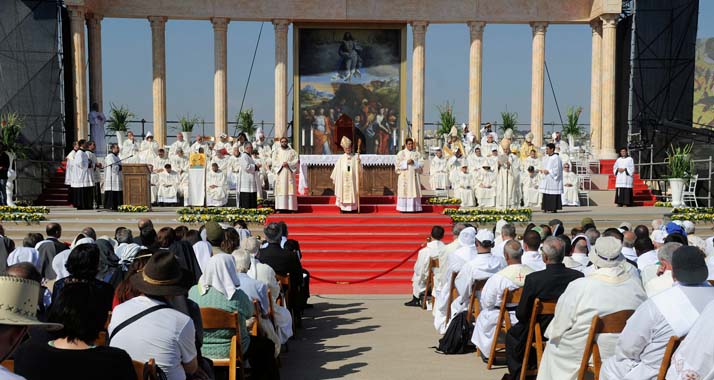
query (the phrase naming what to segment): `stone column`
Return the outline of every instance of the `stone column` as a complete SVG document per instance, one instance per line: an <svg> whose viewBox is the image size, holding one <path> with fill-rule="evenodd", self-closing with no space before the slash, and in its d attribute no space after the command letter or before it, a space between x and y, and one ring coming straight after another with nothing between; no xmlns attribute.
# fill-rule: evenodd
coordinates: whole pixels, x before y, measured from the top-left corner
<svg viewBox="0 0 714 380"><path fill-rule="evenodd" d="M599 157L601 146L601 104L602 100L601 93L601 74L602 26L599 19L591 21L592 33L592 49L591 72L591 94L590 121L591 151L595 157Z"/></svg>
<svg viewBox="0 0 714 380"><path fill-rule="evenodd" d="M615 73L616 49L616 26L619 15L615 14L606 14L601 16L602 24L602 53L601 58L602 70L601 95L602 105L601 128L602 132L601 139L601 147L599 159L613 159L617 158L617 153L615 150L615 83L616 78Z"/></svg>
<svg viewBox="0 0 714 380"><path fill-rule="evenodd" d="M102 111L103 105L102 74L101 22L103 18L102 15L90 14L87 19L88 42L89 58L89 104L97 103L99 111Z"/></svg>
<svg viewBox="0 0 714 380"><path fill-rule="evenodd" d="M286 20L274 20L273 22L275 33L275 122L274 137L276 141L283 137L287 137L287 58L288 54L287 45L287 38L290 22ZM299 88L294 90L299 93ZM293 133L299 132L294 130Z"/></svg>
<svg viewBox="0 0 714 380"><path fill-rule="evenodd" d="M469 22L470 38L469 75L469 129L480 142L480 128L482 111L481 107L482 87L482 57L483 33L485 26L485 22Z"/></svg>
<svg viewBox="0 0 714 380"><path fill-rule="evenodd" d="M548 24L544 22L531 22L532 32L532 80L531 103L531 131L534 136L533 143L537 146L543 145L543 123L544 103L545 43L545 36Z"/></svg>
<svg viewBox="0 0 714 380"><path fill-rule="evenodd" d="M83 8L73 7L69 7L70 23L70 27L72 39L72 66L74 81L74 105L75 111L74 115L75 121L75 135L77 140L87 138L89 133L87 103L87 85L85 38L85 12Z"/></svg>
<svg viewBox="0 0 714 380"><path fill-rule="evenodd" d="M424 150L423 141L424 105L424 89L425 67L425 36L428 24L426 21L412 21L413 41L412 66L412 123L411 136L420 151Z"/></svg>
<svg viewBox="0 0 714 380"><path fill-rule="evenodd" d="M214 33L214 108L215 127L214 134L217 142L221 134L227 134L227 75L226 71L227 67L227 30L229 19L225 18L213 18L211 21L213 25Z"/></svg>
<svg viewBox="0 0 714 380"><path fill-rule="evenodd" d="M161 16L151 16L147 18L149 19L152 33L152 55L153 77L153 85L152 89L153 97L153 129L154 139L162 148L166 143L166 80L165 57L165 26L168 18Z"/></svg>

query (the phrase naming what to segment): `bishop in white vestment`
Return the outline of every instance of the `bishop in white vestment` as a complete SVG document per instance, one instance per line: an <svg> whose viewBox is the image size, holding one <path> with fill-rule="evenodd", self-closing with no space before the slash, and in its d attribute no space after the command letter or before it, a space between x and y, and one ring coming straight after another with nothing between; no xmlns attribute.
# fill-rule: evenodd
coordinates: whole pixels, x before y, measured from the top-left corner
<svg viewBox="0 0 714 380"><path fill-rule="evenodd" d="M447 190L449 185L448 180L449 175L447 167L447 160L443 156L442 150L438 149L434 158L431 159L429 173L430 171L430 183L432 190Z"/></svg>
<svg viewBox="0 0 714 380"><path fill-rule="evenodd" d="M421 187L419 179L422 169L419 152L415 150L414 142L410 137L405 140L406 148L397 154L395 165L398 176L397 203L396 211L405 212L418 212L422 211L421 202Z"/></svg>
<svg viewBox="0 0 714 380"><path fill-rule="evenodd" d="M491 169L490 164L485 163L481 171L476 176L475 180L478 185L476 192L476 195L479 207L483 208L488 207L495 207L496 203L496 183L497 177L495 173L489 169Z"/></svg>
<svg viewBox="0 0 714 380"><path fill-rule="evenodd" d="M570 164L566 162L563 166L563 186L562 203L565 206L580 206L579 199L579 181L577 176L574 172L570 171Z"/></svg>
<svg viewBox="0 0 714 380"><path fill-rule="evenodd" d="M633 159L629 156L626 148L622 148L620 151L620 156L616 161L613 167L613 171L616 176L616 197L615 202L619 207L624 206L630 206L633 201L633 192L634 174L635 168Z"/></svg>
<svg viewBox="0 0 714 380"><path fill-rule="evenodd" d="M272 165L272 169L275 175L275 183L274 187L275 201L275 210L298 211L297 194L297 190L295 180L295 173L298 169L298 154L288 146L288 141L286 137L280 138L280 147L274 151L271 159Z"/></svg>
<svg viewBox="0 0 714 380"><path fill-rule="evenodd" d="M541 179L533 167L529 167L527 175L522 176L521 179L522 190L524 207L529 208L539 208L541 203L541 194L539 190L540 183Z"/></svg>
<svg viewBox="0 0 714 380"><path fill-rule="evenodd" d="M346 211L348 212L358 210L358 206L360 190L358 186L363 172L359 154L355 155L352 154L352 143L350 139L343 135L340 144L344 150L344 154L339 158L334 167L330 177L334 184L334 193L336 198L335 205L339 207L341 211Z"/></svg>
<svg viewBox="0 0 714 380"><path fill-rule="evenodd" d="M190 146L189 142L184 138L184 133L188 134L190 132L177 132L177 140L169 146L169 157L172 158L178 155L178 151L180 150L186 154L189 152ZM175 167L174 170L178 170Z"/></svg>
<svg viewBox="0 0 714 380"><path fill-rule="evenodd" d="M228 196L227 180L225 172L221 171L216 163L211 164L211 170L207 173L206 182L206 204L209 206L225 206L227 202Z"/></svg>
<svg viewBox="0 0 714 380"><path fill-rule="evenodd" d="M158 153L159 147L158 143L154 140L152 132L147 132L146 136L144 141L142 141L139 149L139 162L144 163L151 164L156 157L158 157Z"/></svg>

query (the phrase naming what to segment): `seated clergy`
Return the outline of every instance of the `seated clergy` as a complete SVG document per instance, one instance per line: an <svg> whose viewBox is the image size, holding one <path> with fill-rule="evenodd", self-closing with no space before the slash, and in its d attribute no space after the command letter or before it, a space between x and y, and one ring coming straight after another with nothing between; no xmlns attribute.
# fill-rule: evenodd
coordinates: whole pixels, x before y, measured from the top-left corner
<svg viewBox="0 0 714 380"><path fill-rule="evenodd" d="M150 179L151 181L151 202L155 204L158 200L157 199L159 187L159 180L160 174L165 171L165 165L171 163L164 150L164 149L158 149L158 156L154 157L151 161L146 163L152 165L152 171Z"/></svg>
<svg viewBox="0 0 714 380"><path fill-rule="evenodd" d="M545 269L529 274L524 281L523 292L519 303L516 309L517 324L513 325L506 335L506 354L509 371L511 378L518 378L521 368L532 309L536 298L543 300L557 300L573 280L583 277L582 273L574 270L568 269L562 263L565 251L565 245L561 240L555 237L547 237L543 244L543 260L546 265ZM538 321L544 329L548 327L552 317L541 317Z"/></svg>
<svg viewBox="0 0 714 380"><path fill-rule="evenodd" d="M486 355L490 353L494 334L499 326L496 325L505 289L514 290L523 286L526 276L533 272L531 268L520 263L523 250L517 240L508 240L504 247L504 253L508 266L489 278L482 290L479 298L481 310L476 320L473 334L471 340L481 353ZM508 317L513 325L518 322L515 313L516 304L508 305Z"/></svg>
<svg viewBox="0 0 714 380"><path fill-rule="evenodd" d="M431 241L427 243L426 247L422 248L419 252L414 267L414 273L412 278L413 292L413 296L411 301L405 303L405 306L421 306L421 301L426 290L426 282L428 275L429 261L433 258L438 258L441 252L446 245L441 241L444 235L444 229L440 226L433 226L431 232Z"/></svg>
<svg viewBox="0 0 714 380"><path fill-rule="evenodd" d="M496 203L496 174L491 169L490 163L484 161L483 169L477 174L476 181L478 183L478 187L476 190L476 196L480 207L495 207Z"/></svg>
<svg viewBox="0 0 714 380"><path fill-rule="evenodd" d="M172 170L172 166L167 163L164 167L164 171L159 174L158 187L157 196L158 194L158 202L162 205L175 205L178 201L178 189L180 185L180 176L176 171Z"/></svg>
<svg viewBox="0 0 714 380"><path fill-rule="evenodd" d="M464 162L463 160L461 169L459 172L454 174L453 178L454 197L461 199L461 207L473 207L476 205L474 196L475 192L473 175L469 171L465 160Z"/></svg>
<svg viewBox="0 0 714 380"><path fill-rule="evenodd" d="M563 183L562 204L565 206L580 206L579 199L579 195L578 178L576 174L570 170L570 164L567 162L563 162Z"/></svg>
<svg viewBox="0 0 714 380"><path fill-rule="evenodd" d="M667 343L671 336L686 336L702 311L714 298L714 289L706 284L708 273L704 253L698 248L685 246L677 249L671 256L672 275L679 284L658 294L641 304L629 319L625 328L618 338L614 355L603 362L599 378L605 380L653 380L657 377Z"/></svg>
<svg viewBox="0 0 714 380"><path fill-rule="evenodd" d="M521 175L521 182L523 198L524 207L529 208L536 209L540 208L541 202L541 194L539 190L539 187L541 179L539 174L538 174L533 166L529 166L526 175Z"/></svg>
<svg viewBox="0 0 714 380"><path fill-rule="evenodd" d="M220 170L218 164L214 162L211 165L211 171L207 172L206 185L206 202L208 206L225 206L227 202L228 197L227 180L225 172Z"/></svg>
<svg viewBox="0 0 714 380"><path fill-rule="evenodd" d="M672 272L672 267L673 253L683 245L680 243L674 242L670 242L665 244L657 250L657 254L659 265L657 269L656 276L643 284L648 297L651 298L657 294L671 288L674 284L674 280Z"/></svg>
<svg viewBox="0 0 714 380"><path fill-rule="evenodd" d="M431 159L430 164L430 183L433 190L443 190L448 189L448 178L447 159L443 157L442 151L440 148L436 150L435 157Z"/></svg>
<svg viewBox="0 0 714 380"><path fill-rule="evenodd" d="M625 260L621 253L621 242L614 237L604 236L598 239L588 255L596 270L586 277L573 281L558 300L553 319L546 330L544 335L548 340L538 372L538 379L576 379L592 319L595 315L604 316L622 310L635 310L646 298L640 279L633 275L621 264ZM600 354L603 360L613 355L618 334L603 334L598 337Z"/></svg>

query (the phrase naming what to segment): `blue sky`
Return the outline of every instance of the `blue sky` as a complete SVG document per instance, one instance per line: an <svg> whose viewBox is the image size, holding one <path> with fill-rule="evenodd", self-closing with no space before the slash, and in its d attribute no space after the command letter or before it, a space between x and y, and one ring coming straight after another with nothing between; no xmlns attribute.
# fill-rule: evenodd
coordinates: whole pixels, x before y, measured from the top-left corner
<svg viewBox="0 0 714 380"><path fill-rule="evenodd" d="M177 120L180 115L190 114L213 121L213 31L210 21L168 20L166 30L167 120ZM127 105L139 118L152 119L152 92L151 35L148 19L105 19L102 24L104 107L108 111L110 103ZM488 24L484 33L483 62L483 121L499 120L501 111L517 112L519 123L530 123L531 57L531 28L527 25ZM438 118L436 106L448 101L454 103L458 122L467 121L469 32L465 24L434 24L427 28L426 47L425 122L436 122ZM591 33L590 25L549 25L546 36L546 61L563 119L568 106L583 106L582 121L589 121L590 89ZM240 107L261 22L233 22L228 25L228 118L233 121ZM274 65L274 32L272 24L264 23L244 108L254 108L256 120L272 121L274 116ZM700 35L714 36L714 23L704 22L705 16L714 14L714 1L702 1L700 5ZM553 95L546 76L544 123L560 122ZM410 99L411 57L411 28L407 29L407 117L411 119ZM289 44L288 87L292 87L292 25L288 36ZM288 118L292 115L292 101L289 101Z"/></svg>

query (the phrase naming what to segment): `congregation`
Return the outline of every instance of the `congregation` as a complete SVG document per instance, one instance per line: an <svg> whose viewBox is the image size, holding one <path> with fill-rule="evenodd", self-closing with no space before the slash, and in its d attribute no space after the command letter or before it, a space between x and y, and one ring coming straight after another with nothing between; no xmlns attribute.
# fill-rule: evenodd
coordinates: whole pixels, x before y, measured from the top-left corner
<svg viewBox="0 0 714 380"><path fill-rule="evenodd" d="M280 379L279 355L286 350L289 340L301 325L301 316L309 296L309 273L302 268L299 242L289 238L286 223L270 223L264 229L265 241L259 241L240 222L235 226L224 226L212 221L195 230L184 226L155 229L150 219L138 221L138 234L125 227L117 227L114 236L97 236L93 228L87 226L71 243L62 241L62 227L56 223L47 224L45 234L29 233L19 248L0 230L0 262L3 268L0 278L0 303L7 306L0 309L0 378L36 380L51 378L96 379L137 379L134 367L145 365L158 373L156 379L234 379L246 372L253 379Z"/></svg>
<svg viewBox="0 0 714 380"><path fill-rule="evenodd" d="M592 218L585 218L568 232L560 220L555 219L546 225L530 224L518 235L515 226L502 220L491 231L459 222L453 226L453 242L443 242L444 229L438 225L433 228L430 241L419 253L414 266L412 299L404 305L432 310L435 330L442 334L437 350L448 355L476 350L477 359L488 364L508 367L503 379L581 379L589 373L603 380L707 379L714 376L713 349L709 343L714 306L714 237L703 239L695 234L695 225L689 221L653 221L651 226L623 223L617 228L598 230Z"/></svg>

